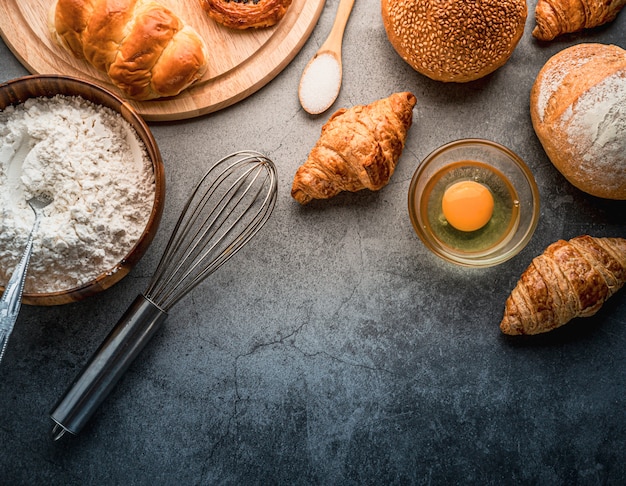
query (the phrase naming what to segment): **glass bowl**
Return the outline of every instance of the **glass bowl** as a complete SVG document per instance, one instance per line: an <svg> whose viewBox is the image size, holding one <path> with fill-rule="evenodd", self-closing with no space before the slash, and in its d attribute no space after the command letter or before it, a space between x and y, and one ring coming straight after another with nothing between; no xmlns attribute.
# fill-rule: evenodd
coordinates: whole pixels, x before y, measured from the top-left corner
<svg viewBox="0 0 626 486"><path fill-rule="evenodd" d="M408 209L411 222L418 236L433 253L449 262L472 267L487 267L499 264L513 257L523 249L531 238L537 226L539 215L539 192L532 173L520 157L507 148L495 142L479 139L464 139L451 142L435 150L423 160L414 173L408 192ZM475 231L459 231L446 221L441 206L443 195L449 186L461 180L472 180L485 186L490 190L495 202L493 216L485 226Z"/></svg>
<svg viewBox="0 0 626 486"><path fill-rule="evenodd" d="M23 304L45 306L65 304L78 301L94 295L110 287L125 277L144 254L151 243L160 223L165 199L165 178L163 162L156 142L148 126L135 110L126 102L112 93L95 84L72 77L53 75L30 75L0 84L0 111L12 105L21 104L32 98L51 97L56 95L79 96L97 105L106 107L120 114L134 129L145 148L154 172L154 200L149 218L142 234L125 256L112 268L107 269L80 286L57 291L43 292L25 292L22 297ZM5 290L0 284L0 292Z"/></svg>

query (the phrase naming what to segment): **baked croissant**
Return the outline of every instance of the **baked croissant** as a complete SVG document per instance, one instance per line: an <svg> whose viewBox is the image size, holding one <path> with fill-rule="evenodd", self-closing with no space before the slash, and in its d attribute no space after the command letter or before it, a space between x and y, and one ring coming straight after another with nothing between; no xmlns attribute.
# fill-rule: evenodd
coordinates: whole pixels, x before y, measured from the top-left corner
<svg viewBox="0 0 626 486"><path fill-rule="evenodd" d="M151 0L57 0L51 7L49 18L49 28L53 37L60 45L79 59L84 59L100 71L108 75L112 83L128 97L137 100L145 100L177 95L203 76L207 69L207 46L196 31L164 6Z"/></svg>
<svg viewBox="0 0 626 486"><path fill-rule="evenodd" d="M303 205L314 199L328 199L343 191L355 192L365 188L376 191L383 187L388 183L402 152L412 120L412 111L417 99L411 92L401 92L367 105L358 105L348 109L343 108L334 113L322 127L321 136L311 151L306 162L296 172L291 191L292 197Z"/></svg>
<svg viewBox="0 0 626 486"><path fill-rule="evenodd" d="M614 20L621 9L626 4L626 0L538 0L535 12L536 25L531 34L536 38L543 41L549 41L562 34L577 32L584 29L596 27Z"/></svg>
<svg viewBox="0 0 626 486"><path fill-rule="evenodd" d="M536 257L522 275L506 302L504 316L500 324L501 331L511 335L536 334L550 331L565 324L574 318L594 315L602 306L604 302L622 287L626 281L626 239L618 238L599 238L583 235L567 241L560 240L548 246L542 255Z"/></svg>

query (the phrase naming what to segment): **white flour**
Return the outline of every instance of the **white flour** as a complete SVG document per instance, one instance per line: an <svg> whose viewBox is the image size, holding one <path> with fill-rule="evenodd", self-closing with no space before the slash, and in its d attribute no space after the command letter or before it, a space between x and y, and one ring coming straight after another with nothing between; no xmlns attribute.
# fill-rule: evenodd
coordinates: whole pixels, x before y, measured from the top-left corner
<svg viewBox="0 0 626 486"><path fill-rule="evenodd" d="M136 243L146 226L154 201L154 172L144 146L130 125L118 114L107 108L94 105L78 96L30 99L23 104L0 111L0 284L5 285L21 256L35 216L26 201L34 195L45 193L54 199L46 209L35 240L24 292L48 292L66 290L88 282L104 272L112 271Z"/></svg>

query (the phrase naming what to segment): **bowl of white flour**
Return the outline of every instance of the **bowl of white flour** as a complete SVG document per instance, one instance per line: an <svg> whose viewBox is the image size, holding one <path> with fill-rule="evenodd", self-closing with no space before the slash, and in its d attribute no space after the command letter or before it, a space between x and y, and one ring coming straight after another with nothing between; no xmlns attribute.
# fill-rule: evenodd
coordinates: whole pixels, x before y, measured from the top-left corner
<svg viewBox="0 0 626 486"><path fill-rule="evenodd" d="M161 155L149 128L129 104L102 88L78 79L59 76L27 76L0 85L0 290L7 283L23 252L35 215L26 202L30 197L43 194L52 198L36 234L22 301L32 305L55 305L78 301L110 287L127 275L151 243L161 218L165 194L165 178Z"/></svg>

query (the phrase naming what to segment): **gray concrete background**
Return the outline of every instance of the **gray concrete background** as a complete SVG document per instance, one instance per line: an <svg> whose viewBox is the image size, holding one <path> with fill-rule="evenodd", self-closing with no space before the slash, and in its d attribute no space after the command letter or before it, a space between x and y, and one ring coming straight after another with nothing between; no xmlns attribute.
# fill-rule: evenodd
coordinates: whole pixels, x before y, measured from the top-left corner
<svg viewBox="0 0 626 486"><path fill-rule="evenodd" d="M81 303L49 308L24 307L0 370L0 484L23 484L623 484L626 480L626 293L617 294L595 317L575 321L558 331L533 339L506 339L498 329L506 297L531 259L553 241L586 233L596 236L626 236L626 204L591 198L569 185L549 162L532 130L529 114L529 92L538 70L553 53L579 42L614 43L626 48L626 13L610 25L543 45L531 38L536 1L530 0L526 32L508 63L491 76L463 86L434 82L416 73L397 56L385 37L378 0L357 1L344 38L344 84L333 110L313 118L298 105L297 86L303 67L328 35L339 1L328 0L315 30L297 57L271 83L241 103L214 114L183 122L150 124L165 161L168 189L162 226L151 248L128 277L104 293ZM81 434L55 444L49 437L51 408L137 294L145 289L183 202L202 171L220 157L238 149L257 149L274 159L279 169L279 199L272 219L252 243L171 311L168 320ZM517 152L533 170L542 198L541 219L532 241L517 257L493 269L473 270L451 265L430 254L413 232L405 205L410 179L420 160L441 144L464 137L483 137L502 143ZM318 138L320 127L336 108L366 103L408 89L419 99L406 148L390 184L378 193L347 194L302 209L289 195L293 175ZM0 42L0 82L28 74L4 44Z"/></svg>

